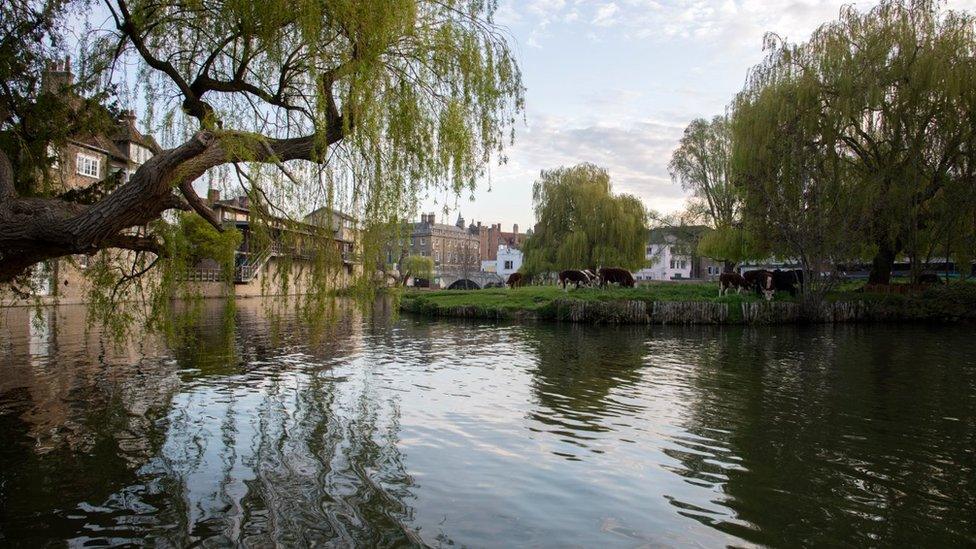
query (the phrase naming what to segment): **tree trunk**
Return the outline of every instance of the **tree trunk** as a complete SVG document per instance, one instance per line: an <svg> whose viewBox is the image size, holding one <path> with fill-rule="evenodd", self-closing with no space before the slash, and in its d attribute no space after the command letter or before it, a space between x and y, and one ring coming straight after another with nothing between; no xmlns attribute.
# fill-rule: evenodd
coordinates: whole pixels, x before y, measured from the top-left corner
<svg viewBox="0 0 976 549"><path fill-rule="evenodd" d="M872 261L872 265L868 281L869 284L881 284L885 285L890 284L891 279L891 275L897 252L894 246L888 241L879 242L878 252L875 255Z"/></svg>
<svg viewBox="0 0 976 549"><path fill-rule="evenodd" d="M92 204L76 203L63 198L21 197L15 193L12 168L7 156L0 150L0 283L11 282L39 262L73 254L91 254L101 249L117 248L163 254L162 246L154 236L137 236L127 232L129 228L143 226L159 218L164 211L172 209L195 210L220 230L220 221L192 189L192 182L211 167L240 160L278 163L295 159L312 160L317 142L315 135L283 139L252 138L240 133L200 131L180 146L161 152L142 165L128 181ZM220 136L230 139L238 149L248 147L246 154L225 150L221 145ZM342 138L342 132L330 129L326 134L329 146ZM173 193L178 188L184 196Z"/></svg>

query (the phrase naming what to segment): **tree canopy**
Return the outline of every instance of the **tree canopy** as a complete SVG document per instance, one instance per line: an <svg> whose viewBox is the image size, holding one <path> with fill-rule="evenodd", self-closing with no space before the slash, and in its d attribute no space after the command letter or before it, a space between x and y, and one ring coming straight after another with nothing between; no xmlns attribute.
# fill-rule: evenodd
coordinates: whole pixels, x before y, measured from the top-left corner
<svg viewBox="0 0 976 549"><path fill-rule="evenodd" d="M727 267L742 260L755 257L758 253L743 225L741 216L742 200L732 178L731 158L732 152L732 137L730 121L727 116L716 116L711 121L701 118L693 120L685 129L678 146L673 153L669 165L670 177L692 195L688 205L688 215L704 221L712 230L702 235L698 245L698 252L704 256L726 262Z"/></svg>
<svg viewBox="0 0 976 549"><path fill-rule="evenodd" d="M769 35L767 59L751 71L746 87L732 104L733 171L744 205L744 219L751 231L782 256L803 259L806 265L833 264L862 256L873 257L871 282L888 282L893 262L900 252L918 257L921 233L930 233L946 219L941 214L948 199L956 212L971 202L958 198L974 191L971 168L976 148L976 20L970 14L943 10L939 2L924 0L885 0L866 13L845 6L838 20L822 25L806 43L792 44Z"/></svg>
<svg viewBox="0 0 976 549"><path fill-rule="evenodd" d="M564 167L543 171L533 187L533 202L537 221L532 236L526 240L524 270L530 273L552 272L570 268L578 269L605 266L621 267L634 270L643 266L647 236L648 214L641 200L629 194L614 195L608 172L601 167L585 163L570 167Z"/></svg>
<svg viewBox="0 0 976 549"><path fill-rule="evenodd" d="M669 165L669 171L673 180L681 184L682 188L690 192L695 200L692 205L708 222L713 228L730 227L739 222L741 202L732 181L730 167L732 140L727 117L717 116L710 121L700 118L692 121L685 129L678 146L673 153Z"/></svg>
<svg viewBox="0 0 976 549"><path fill-rule="evenodd" d="M114 248L165 257L164 231L152 223L171 210L193 211L221 230L219 221L193 188L194 181L228 167L246 180L247 191L265 198L269 211L287 211L289 205L338 201L341 196L361 222L388 221L408 213L422 191L434 188L458 192L473 187L493 156L499 159L523 104L521 76L504 34L492 23L495 3L478 0L328 0L321 2L201 0L107 0L108 21L86 32L76 59L77 81L46 94L38 83L47 64L67 51L58 31L69 17L86 16L95 6L85 1L16 0L3 6L0 42L0 130L5 138L0 149L0 282L11 282L39 262L72 254L91 254ZM79 102L111 103L141 92L148 121L170 147L148 160L125 182L104 182L84 198L42 185L39 173L51 166L48 146L76 131L94 131L96 121L86 118ZM50 112L51 104L70 112L61 119L76 121L78 127L54 133L38 122L37 112Z"/></svg>

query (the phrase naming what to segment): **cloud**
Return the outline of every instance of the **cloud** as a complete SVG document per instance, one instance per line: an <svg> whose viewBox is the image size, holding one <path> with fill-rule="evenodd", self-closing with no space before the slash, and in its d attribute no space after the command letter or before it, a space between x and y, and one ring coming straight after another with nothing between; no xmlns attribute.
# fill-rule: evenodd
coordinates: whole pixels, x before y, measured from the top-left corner
<svg viewBox="0 0 976 549"><path fill-rule="evenodd" d="M636 121L625 125L591 124L580 124L576 121L552 116L537 116L531 120L528 129L522 132L514 147L509 150L510 164L496 170L496 187L506 187L510 184L532 182L541 170L589 162L608 169L616 192L632 193L642 199L649 208L670 211L680 207L684 199L684 194L679 185L672 183L666 169L672 152L683 130L683 126L651 120Z"/></svg>
<svg viewBox="0 0 976 549"><path fill-rule="evenodd" d="M755 49L766 32L774 32L791 40L803 40L818 26L824 22L836 19L842 6L849 4L849 0L574 0L504 0L498 12L508 20L516 20L511 14L518 14L518 20L530 25L544 27L553 22L575 23L585 22L596 29L597 39L605 38L598 33L621 33L629 39L668 41L678 39L696 40L738 49L742 48ZM976 9L976 0L948 0L947 7L951 9ZM876 3L854 3L861 9L867 9ZM543 35L536 32L536 42Z"/></svg>
<svg viewBox="0 0 976 549"><path fill-rule="evenodd" d="M597 26L606 27L613 26L616 22L614 17L619 10L617 4L613 2L609 2L598 7L593 20L593 24Z"/></svg>

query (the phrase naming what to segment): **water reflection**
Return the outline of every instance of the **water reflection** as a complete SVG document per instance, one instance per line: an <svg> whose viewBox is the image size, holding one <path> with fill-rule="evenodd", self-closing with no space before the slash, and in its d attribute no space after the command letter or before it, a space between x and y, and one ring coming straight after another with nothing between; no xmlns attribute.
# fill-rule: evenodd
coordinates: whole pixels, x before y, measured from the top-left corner
<svg viewBox="0 0 976 549"><path fill-rule="evenodd" d="M526 326L520 334L535 358L532 387L540 406L528 415L541 424L537 429L560 436L566 442L584 449L590 448L588 441L596 440L594 433L613 431L620 426L620 422L639 414L642 409L636 385L640 379L646 348L644 328L587 326L571 324L553 326ZM575 451L561 454L569 459L580 459Z"/></svg>
<svg viewBox="0 0 976 549"><path fill-rule="evenodd" d="M729 329L704 341L687 341L682 347L701 350L686 380L693 390L682 432L670 438L672 445L665 453L679 463L668 467L694 485L709 489L671 498L679 513L743 539L763 544L873 545L886 540L908 545L947 546L974 540L976 509L976 438L976 366L969 329L905 327L885 329L887 337L874 337L878 327L842 326L758 331Z"/></svg>
<svg viewBox="0 0 976 549"><path fill-rule="evenodd" d="M136 544L151 535L162 545L511 545L566 546L876 544L960 545L976 542L976 347L968 328L857 326L750 330L733 328L624 328L545 324L519 326L396 318L381 301L370 315L340 303L328 321L311 329L286 310L271 316L261 300L241 300L234 309L214 301L178 312L185 321L171 333L114 347L84 327L84 308L62 307L33 318L27 309L5 309L0 335L0 544L42 545L50 542Z"/></svg>

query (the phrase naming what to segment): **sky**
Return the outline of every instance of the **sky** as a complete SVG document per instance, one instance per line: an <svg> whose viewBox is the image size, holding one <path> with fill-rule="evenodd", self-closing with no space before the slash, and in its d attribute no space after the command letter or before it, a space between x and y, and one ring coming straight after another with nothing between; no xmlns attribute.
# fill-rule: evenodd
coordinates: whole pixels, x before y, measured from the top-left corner
<svg viewBox="0 0 976 549"><path fill-rule="evenodd" d="M748 70L763 59L763 36L770 31L791 41L804 41L818 26L837 17L843 4L869 10L875 3L837 0L501 0L495 20L511 34L511 45L522 70L526 91L525 123L516 127L516 143L507 149L508 163L493 166L475 191L459 198L443 195L427 201L424 208L453 223L459 212L467 221L500 222L507 231L516 222L522 230L533 225L531 187L541 170L589 162L608 168L615 191L635 194L653 211L670 212L681 209L686 196L678 184L672 182L666 167L685 126L695 118L722 115L735 94L743 87ZM976 0L952 0L946 5L954 9L976 9Z"/></svg>

